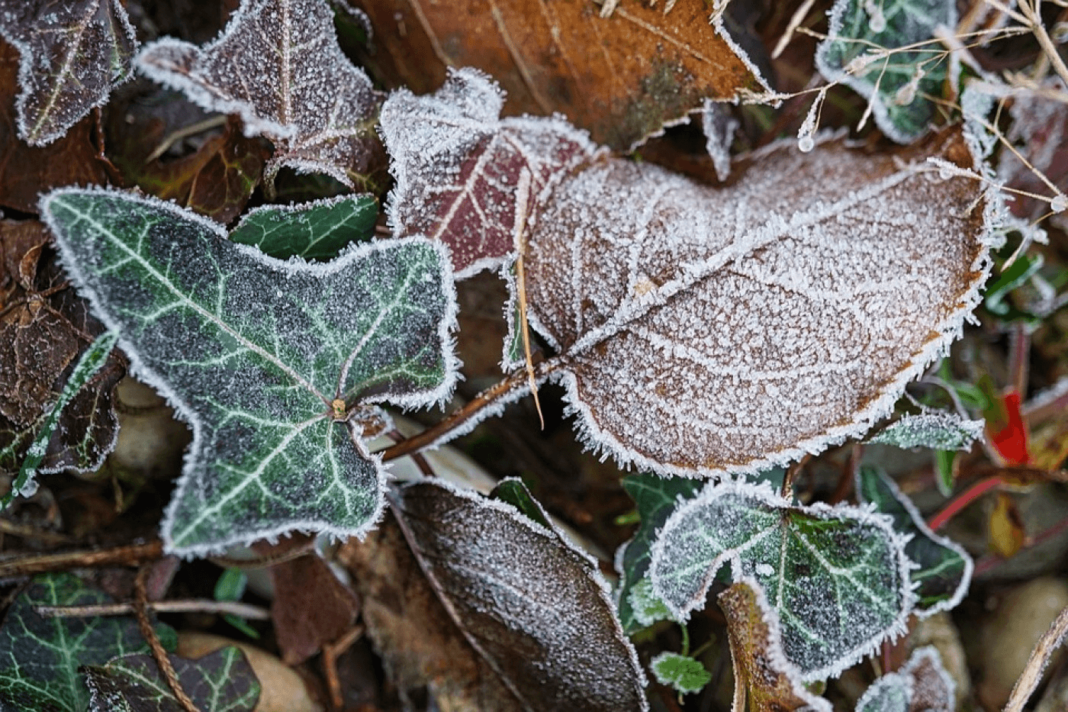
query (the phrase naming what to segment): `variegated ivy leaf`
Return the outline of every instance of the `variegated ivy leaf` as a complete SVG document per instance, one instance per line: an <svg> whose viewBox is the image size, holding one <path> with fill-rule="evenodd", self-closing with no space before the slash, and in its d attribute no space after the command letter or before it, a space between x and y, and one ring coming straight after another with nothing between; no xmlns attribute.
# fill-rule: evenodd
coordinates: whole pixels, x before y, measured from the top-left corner
<svg viewBox="0 0 1068 712"><path fill-rule="evenodd" d="M956 684L943 666L941 657L936 648L930 646L917 649L900 670L883 675L868 688L858 701L856 707L856 712L953 712L956 708L955 692Z"/></svg>
<svg viewBox="0 0 1068 712"><path fill-rule="evenodd" d="M83 668L90 693L89 712L180 712L182 708L151 655L136 654L117 657L102 665L89 665ZM206 712L252 712L260 696L261 685L244 653L235 646L227 646L194 660L187 659L172 655L168 656L181 686L197 708Z"/></svg>
<svg viewBox="0 0 1068 712"><path fill-rule="evenodd" d="M132 617L44 617L36 609L40 606L79 606L111 603L110 596L87 586L75 575L62 573L37 576L13 602L0 628L0 710L48 710L56 712L85 712L90 697L80 667L86 665L102 665L115 656L147 652L148 646ZM172 651L178 642L175 632L161 623L155 627L165 648Z"/></svg>
<svg viewBox="0 0 1068 712"><path fill-rule="evenodd" d="M652 474L644 473L625 477L622 481L622 486L635 502L640 519L639 527L632 538L620 547L616 555L616 569L620 577L618 606L620 619L626 632L630 634L659 620L669 619L672 613L652 594L651 585L646 576L650 559L650 550L658 531L680 502L694 498L707 483L700 480L678 477L660 477Z"/></svg>
<svg viewBox="0 0 1068 712"><path fill-rule="evenodd" d="M47 2L43 0L0 0L0 34L20 52L19 94L16 104L19 137L33 146L43 146L61 137L92 109L105 103L113 87L131 78L132 57L137 48L137 40L123 3L118 0L69 0L62 2Z"/></svg>
<svg viewBox="0 0 1068 712"><path fill-rule="evenodd" d="M535 204L574 169L602 154L586 135L560 118L534 119L528 117L499 119L504 97L492 80L474 69L464 69L451 73L444 86L436 94L418 97L404 88L395 92L384 103L381 114L381 132L392 161L391 170L397 182L385 207L394 236L425 234L448 245L459 278L467 277L486 267L498 266L515 254L517 233L536 218Z"/></svg>
<svg viewBox="0 0 1068 712"><path fill-rule="evenodd" d="M365 422L376 420L375 403L386 401L407 407L431 404L448 395L456 376L449 334L455 322L455 303L451 276L443 248L421 238L366 244L323 266L268 258L255 249L230 242L219 225L169 203L111 191L63 189L46 196L41 207L73 282L108 326L119 331L121 348L131 357L134 373L168 397L193 428L193 443L161 531L167 550L191 556L298 528L341 535L362 534L377 520L381 506L381 466L360 440Z"/></svg>
<svg viewBox="0 0 1068 712"><path fill-rule="evenodd" d="M352 65L338 46L333 24L333 14L324 0L243 0L220 37L202 48L168 37L146 46L136 59L138 66L148 77L184 92L191 100L208 110L241 115L247 135L263 135L275 143L275 154L264 171L269 186L280 167L287 166L304 173L323 173L350 187L367 181L382 152L374 129L379 100L367 75Z"/></svg>
<svg viewBox="0 0 1068 712"><path fill-rule="evenodd" d="M856 492L861 503L873 504L878 511L893 518L893 528L902 535L910 537L905 546L905 553L916 566L910 573L917 599L915 614L921 618L956 607L967 593L973 569L973 562L969 554L957 543L932 531L909 498L901 492L893 481L878 468L863 466L857 471Z"/></svg>
<svg viewBox="0 0 1068 712"><path fill-rule="evenodd" d="M378 201L369 193L353 196L343 196L293 206L267 205L256 208L248 212L230 234L232 241L257 247L267 255L281 259L297 256L307 260L327 261L335 257L350 244L371 239L378 213Z"/></svg>
<svg viewBox="0 0 1068 712"><path fill-rule="evenodd" d="M960 67L956 53L947 52L937 37L938 28L955 29L957 22L956 3L952 0L837 0L830 13L828 36L817 48L816 62L821 74L830 81L841 81L868 99L877 125L888 137L900 143L909 143L924 133L936 115L937 105L947 78L954 82Z"/></svg>
<svg viewBox="0 0 1068 712"><path fill-rule="evenodd" d="M914 150L871 156L829 140L807 155L782 142L752 157L737 181L722 190L703 186L655 166L595 155L537 192L526 189L528 170L494 173L493 211L503 219L486 223L502 238L522 225L528 321L559 353L542 371L562 378L586 439L623 462L663 474L700 475L753 472L786 462L862 432L890 411L905 384L948 347L977 303L989 266L985 219L974 182L955 174L944 179L925 159L932 152L970 166L971 157L955 132ZM456 181L461 167L483 159L482 144L512 145L514 131L549 146L575 146L574 131L557 120L504 120L495 135L487 117L469 118L475 107L500 106L497 90L475 72L459 71L435 97L417 102L404 94L385 116L406 106L420 113L418 141L389 143L398 165L445 146L448 159L436 183L452 196L463 196L478 180ZM443 230L464 203L454 200L414 213ZM395 224L409 198L401 193L390 198ZM519 152L502 163L516 166Z"/></svg>
<svg viewBox="0 0 1068 712"><path fill-rule="evenodd" d="M871 438L868 442L892 445L906 449L919 447L945 451L968 450L976 440L982 438L985 425L983 420L969 420L949 411L929 411L919 414L906 414Z"/></svg>
<svg viewBox="0 0 1068 712"><path fill-rule="evenodd" d="M699 496L680 506L665 523L652 549L649 571L654 593L682 620L705 603L706 594L719 568L729 564L733 580L752 579L763 588L780 623L784 656L806 682L836 675L876 649L881 642L903 633L914 600L909 573L911 564L904 552L904 539L891 528L889 518L847 505L795 507L766 486L739 483L728 483L707 487Z"/></svg>

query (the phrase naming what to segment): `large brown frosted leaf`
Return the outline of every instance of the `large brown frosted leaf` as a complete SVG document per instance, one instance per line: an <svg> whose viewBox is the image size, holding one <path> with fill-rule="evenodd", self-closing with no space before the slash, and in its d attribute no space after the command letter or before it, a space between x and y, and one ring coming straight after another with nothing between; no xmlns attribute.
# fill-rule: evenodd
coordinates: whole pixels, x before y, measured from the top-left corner
<svg viewBox="0 0 1068 712"><path fill-rule="evenodd" d="M575 710L646 710L638 661L616 618L607 588L592 559L564 542L560 534L535 523L509 505L434 482L421 482L395 489L391 495L391 519L396 522L425 579L411 580L412 567L404 562L405 552L397 549L393 525L388 524L366 544L351 543L344 557L356 571L360 586L380 596L385 585L403 587L385 602L387 609L397 607L397 598L409 607L417 600L411 592L427 585L435 594L422 600L434 611L407 610L405 619L427 616L427 635L443 637L442 625L452 621L470 648L449 641L455 658L442 661L421 641L423 629L412 640L395 623L389 624L390 613L365 595L365 613L381 645L404 646L408 654L387 648L385 658L402 671L420 667L437 679L432 688L455 689L458 675L468 679L472 697L509 698L478 709ZM393 538L397 563L379 566L373 550ZM498 679L488 686L469 671L480 668ZM434 656L436 670L404 658ZM374 583L375 570L385 572L387 580Z"/></svg>
<svg viewBox="0 0 1068 712"><path fill-rule="evenodd" d="M20 92L17 102L19 137L33 146L43 146L61 137L93 108L105 103L114 85L131 77L131 60L138 44L123 4L117 0L0 0L0 32L21 54L19 77Z"/></svg>
<svg viewBox="0 0 1068 712"><path fill-rule="evenodd" d="M862 432L890 409L905 385L959 335L963 320L975 306L988 264L982 207L975 184L961 177L942 178L924 159L925 152L866 155L837 141L804 155L791 145L778 145L754 158L740 179L725 189L707 188L648 164L606 159L561 182L547 199L527 239L526 286L531 323L562 352L570 399L590 440L622 461L668 473L708 475L751 471L790 460ZM923 149L971 165L960 140L942 136L941 145Z"/></svg>
<svg viewBox="0 0 1068 712"><path fill-rule="evenodd" d="M466 69L452 74L442 89L433 95L417 97L405 88L393 93L381 108L381 132L392 159L391 170L397 182L387 205L387 215L395 237L423 234L448 244L457 275L464 278L486 267L496 266L514 253L517 227L534 215L535 201L576 168L599 155L597 147L581 132L560 119L499 118L504 98L492 80L477 71Z"/></svg>
<svg viewBox="0 0 1068 712"><path fill-rule="evenodd" d="M185 92L190 99L210 111L240 114L247 135L263 135L275 142L276 152L265 171L268 185L282 165L302 172L327 174L349 187L368 181L382 157L374 126L379 101L366 74L351 65L338 46L330 10L323 0L243 0L220 37L202 48L170 37L146 46L136 59L140 68L153 79Z"/></svg>
<svg viewBox="0 0 1068 712"><path fill-rule="evenodd" d="M475 66L497 78L510 97L509 114L564 114L576 125L590 131L595 140L624 151L700 106L704 98L736 101L744 90L762 91L767 85L727 30L725 18L713 17L713 4L704 0L678 0L667 14L663 4L629 1L620 2L609 17L599 17L599 6L592 0L455 0L446 3L422 0L363 0L375 30L376 64L390 80L422 93L438 88L449 67Z"/></svg>

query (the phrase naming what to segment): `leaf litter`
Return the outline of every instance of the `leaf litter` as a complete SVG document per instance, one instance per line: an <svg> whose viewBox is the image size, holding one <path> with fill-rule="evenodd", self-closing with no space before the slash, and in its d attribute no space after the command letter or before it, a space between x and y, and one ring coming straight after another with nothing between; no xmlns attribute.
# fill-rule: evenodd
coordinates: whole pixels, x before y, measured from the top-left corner
<svg viewBox="0 0 1068 712"><path fill-rule="evenodd" d="M221 35L203 48L171 37L149 44L137 55L137 67L152 79L186 93L190 100L210 111L240 114L247 135L263 135L275 143L276 152L265 168L264 181L270 187L279 169L285 165L301 173L324 173L350 188L370 182L383 156L374 128L380 99L366 74L352 65L337 44L332 14L324 0L243 0Z"/></svg>

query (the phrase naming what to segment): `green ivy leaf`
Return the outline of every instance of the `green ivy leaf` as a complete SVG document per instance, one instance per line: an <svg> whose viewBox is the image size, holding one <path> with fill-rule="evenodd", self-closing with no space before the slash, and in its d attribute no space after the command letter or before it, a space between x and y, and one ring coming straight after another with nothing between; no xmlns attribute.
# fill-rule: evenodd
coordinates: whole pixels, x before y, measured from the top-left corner
<svg viewBox="0 0 1068 712"><path fill-rule="evenodd" d="M887 444L906 449L919 447L945 451L968 450L975 441L982 437L985 424L983 420L968 420L948 411L930 411L916 415L906 414L870 439L869 443Z"/></svg>
<svg viewBox="0 0 1068 712"><path fill-rule="evenodd" d="M663 652L653 658L650 663L650 668L658 681L662 684L669 685L679 692L684 694L697 692L704 688L711 680L711 674L702 663L693 658L669 652Z"/></svg>
<svg viewBox="0 0 1068 712"><path fill-rule="evenodd" d="M17 476L12 483L10 492L0 499L0 509L7 507L16 496L36 492L36 477L38 469L47 452L48 445L59 423L63 410L90 380L105 364L117 340L117 334L113 332L105 332L95 340L84 352L76 364L61 392L59 398L46 418L30 446ZM0 453L0 459L16 444L12 443Z"/></svg>
<svg viewBox="0 0 1068 712"><path fill-rule="evenodd" d="M102 666L94 665L85 667L86 681L90 691L90 712L181 712L182 708L150 654L119 656ZM252 712L258 701L262 688L243 652L235 646L227 646L193 661L173 655L169 657L183 689L201 712Z"/></svg>
<svg viewBox="0 0 1068 712"><path fill-rule="evenodd" d="M902 535L912 536L905 546L905 553L918 567L909 572L918 599L914 613L923 618L938 612L954 608L966 594L970 583L973 567L972 559L959 544L935 533L927 526L915 506L886 474L874 467L862 466L857 473L856 491L861 502L874 504L878 511L893 517L893 528Z"/></svg>
<svg viewBox="0 0 1068 712"><path fill-rule="evenodd" d="M733 581L751 578L763 588L781 622L783 652L807 682L835 675L873 651L884 640L903 633L913 602L909 570L911 564L904 552L902 538L891 528L889 518L847 505L795 507L767 486L739 483L713 485L679 507L665 522L652 548L649 575L655 592L679 619L685 619L692 610L704 606L707 592L718 570L729 562Z"/></svg>
<svg viewBox="0 0 1068 712"><path fill-rule="evenodd" d="M407 407L431 404L448 396L456 377L450 334L455 323L455 299L448 259L441 247L419 237L366 244L323 266L280 261L228 240L219 225L163 201L103 190L62 189L44 197L41 208L70 276L104 322L120 333L120 345L130 357L135 374L167 396L193 428L193 443L160 533L168 551L195 556L295 529L347 536L362 534L376 522L382 507L382 466L362 442L363 424L383 417L374 404L384 401Z"/></svg>
<svg viewBox="0 0 1068 712"><path fill-rule="evenodd" d="M294 206L268 205L253 209L239 223L230 234L230 239L239 243L255 246L268 255L282 260L297 256L307 260L327 261L335 257L348 245L369 240L373 235L378 212L377 200L370 194L342 196Z"/></svg>
<svg viewBox="0 0 1068 712"><path fill-rule="evenodd" d="M147 652L148 648L132 618L121 617L96 617L44 618L35 611L36 606L80 606L110 603L111 599L106 594L88 587L76 576L63 573L38 576L25 591L15 599L0 629L0 709L35 710L54 710L58 712L84 712L90 698L78 666L102 664L118 655ZM177 639L173 629L158 624L157 631L165 648L174 649Z"/></svg>
<svg viewBox="0 0 1068 712"><path fill-rule="evenodd" d="M654 596L646 575L650 559L650 550L657 532L680 502L695 497L708 482L682 477L662 477L647 473L623 477L622 486L635 502L640 519L640 524L632 539L622 546L616 556L616 568L620 576L619 595L619 617L626 633L631 634L657 621L671 619L671 612Z"/></svg>
<svg viewBox="0 0 1068 712"><path fill-rule="evenodd" d="M821 74L830 81L841 81L869 100L876 123L886 136L900 143L909 143L924 134L936 114L936 99L942 96L944 83L948 76L956 76L957 55L947 54L935 35L935 29L940 26L952 28L958 23L954 0L837 0L830 13L828 36L817 48L816 62ZM888 54L880 50L895 50Z"/></svg>
<svg viewBox="0 0 1068 712"><path fill-rule="evenodd" d="M490 493L488 498L504 502L512 506L529 519L551 531L556 531L555 527L551 524L547 514L541 506L533 497L519 478L506 478L498 483Z"/></svg>

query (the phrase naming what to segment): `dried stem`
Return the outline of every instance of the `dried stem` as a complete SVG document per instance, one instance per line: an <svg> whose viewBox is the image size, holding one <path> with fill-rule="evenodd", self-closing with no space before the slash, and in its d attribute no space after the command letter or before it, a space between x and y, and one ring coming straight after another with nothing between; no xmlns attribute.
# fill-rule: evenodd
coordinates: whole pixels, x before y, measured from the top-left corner
<svg viewBox="0 0 1068 712"><path fill-rule="evenodd" d="M270 620L270 611L261 607L233 601L218 601L207 599L187 599L155 602L146 602L146 609L156 613L179 613L194 612L218 614L230 614L252 620ZM135 612L135 605L130 603L107 604L74 606L35 606L34 611L43 618L71 618L130 615Z"/></svg>
<svg viewBox="0 0 1068 712"><path fill-rule="evenodd" d="M462 426L483 410L515 396L519 392L529 387L529 376L526 370L519 370L479 394L464 406L430 428L382 451L382 460L386 462L415 453L441 440L452 431ZM566 364L567 358L557 357L534 365L535 378L540 381Z"/></svg>
<svg viewBox="0 0 1068 712"><path fill-rule="evenodd" d="M1026 19L1026 23L1034 35L1053 68L1068 88L1068 69L1043 24L1040 11L1041 0L1019 0L1018 6L1020 12Z"/></svg>
<svg viewBox="0 0 1068 712"><path fill-rule="evenodd" d="M1053 652L1060 646L1068 632L1068 608L1066 608L1058 616L1037 644L1021 676L1014 687L1004 712L1022 712L1024 706L1037 686Z"/></svg>
<svg viewBox="0 0 1068 712"><path fill-rule="evenodd" d="M146 543L94 551L78 551L38 556L22 556L0 561L0 578L23 576L81 568L117 566L135 566L161 558L164 552L161 540L154 540Z"/></svg>
<svg viewBox="0 0 1068 712"><path fill-rule="evenodd" d="M152 655L159 669L184 712L200 712L182 687L172 664L167 654L153 628L148 615L148 604L146 590L146 580L150 571L149 566L143 566L139 571L135 580L135 597L133 609L140 631L151 649Z"/></svg>
<svg viewBox="0 0 1068 712"><path fill-rule="evenodd" d="M322 664L333 707L338 710L344 707L344 700L340 681L337 672L337 659L365 634L363 625L357 625L336 641L322 646Z"/></svg>

